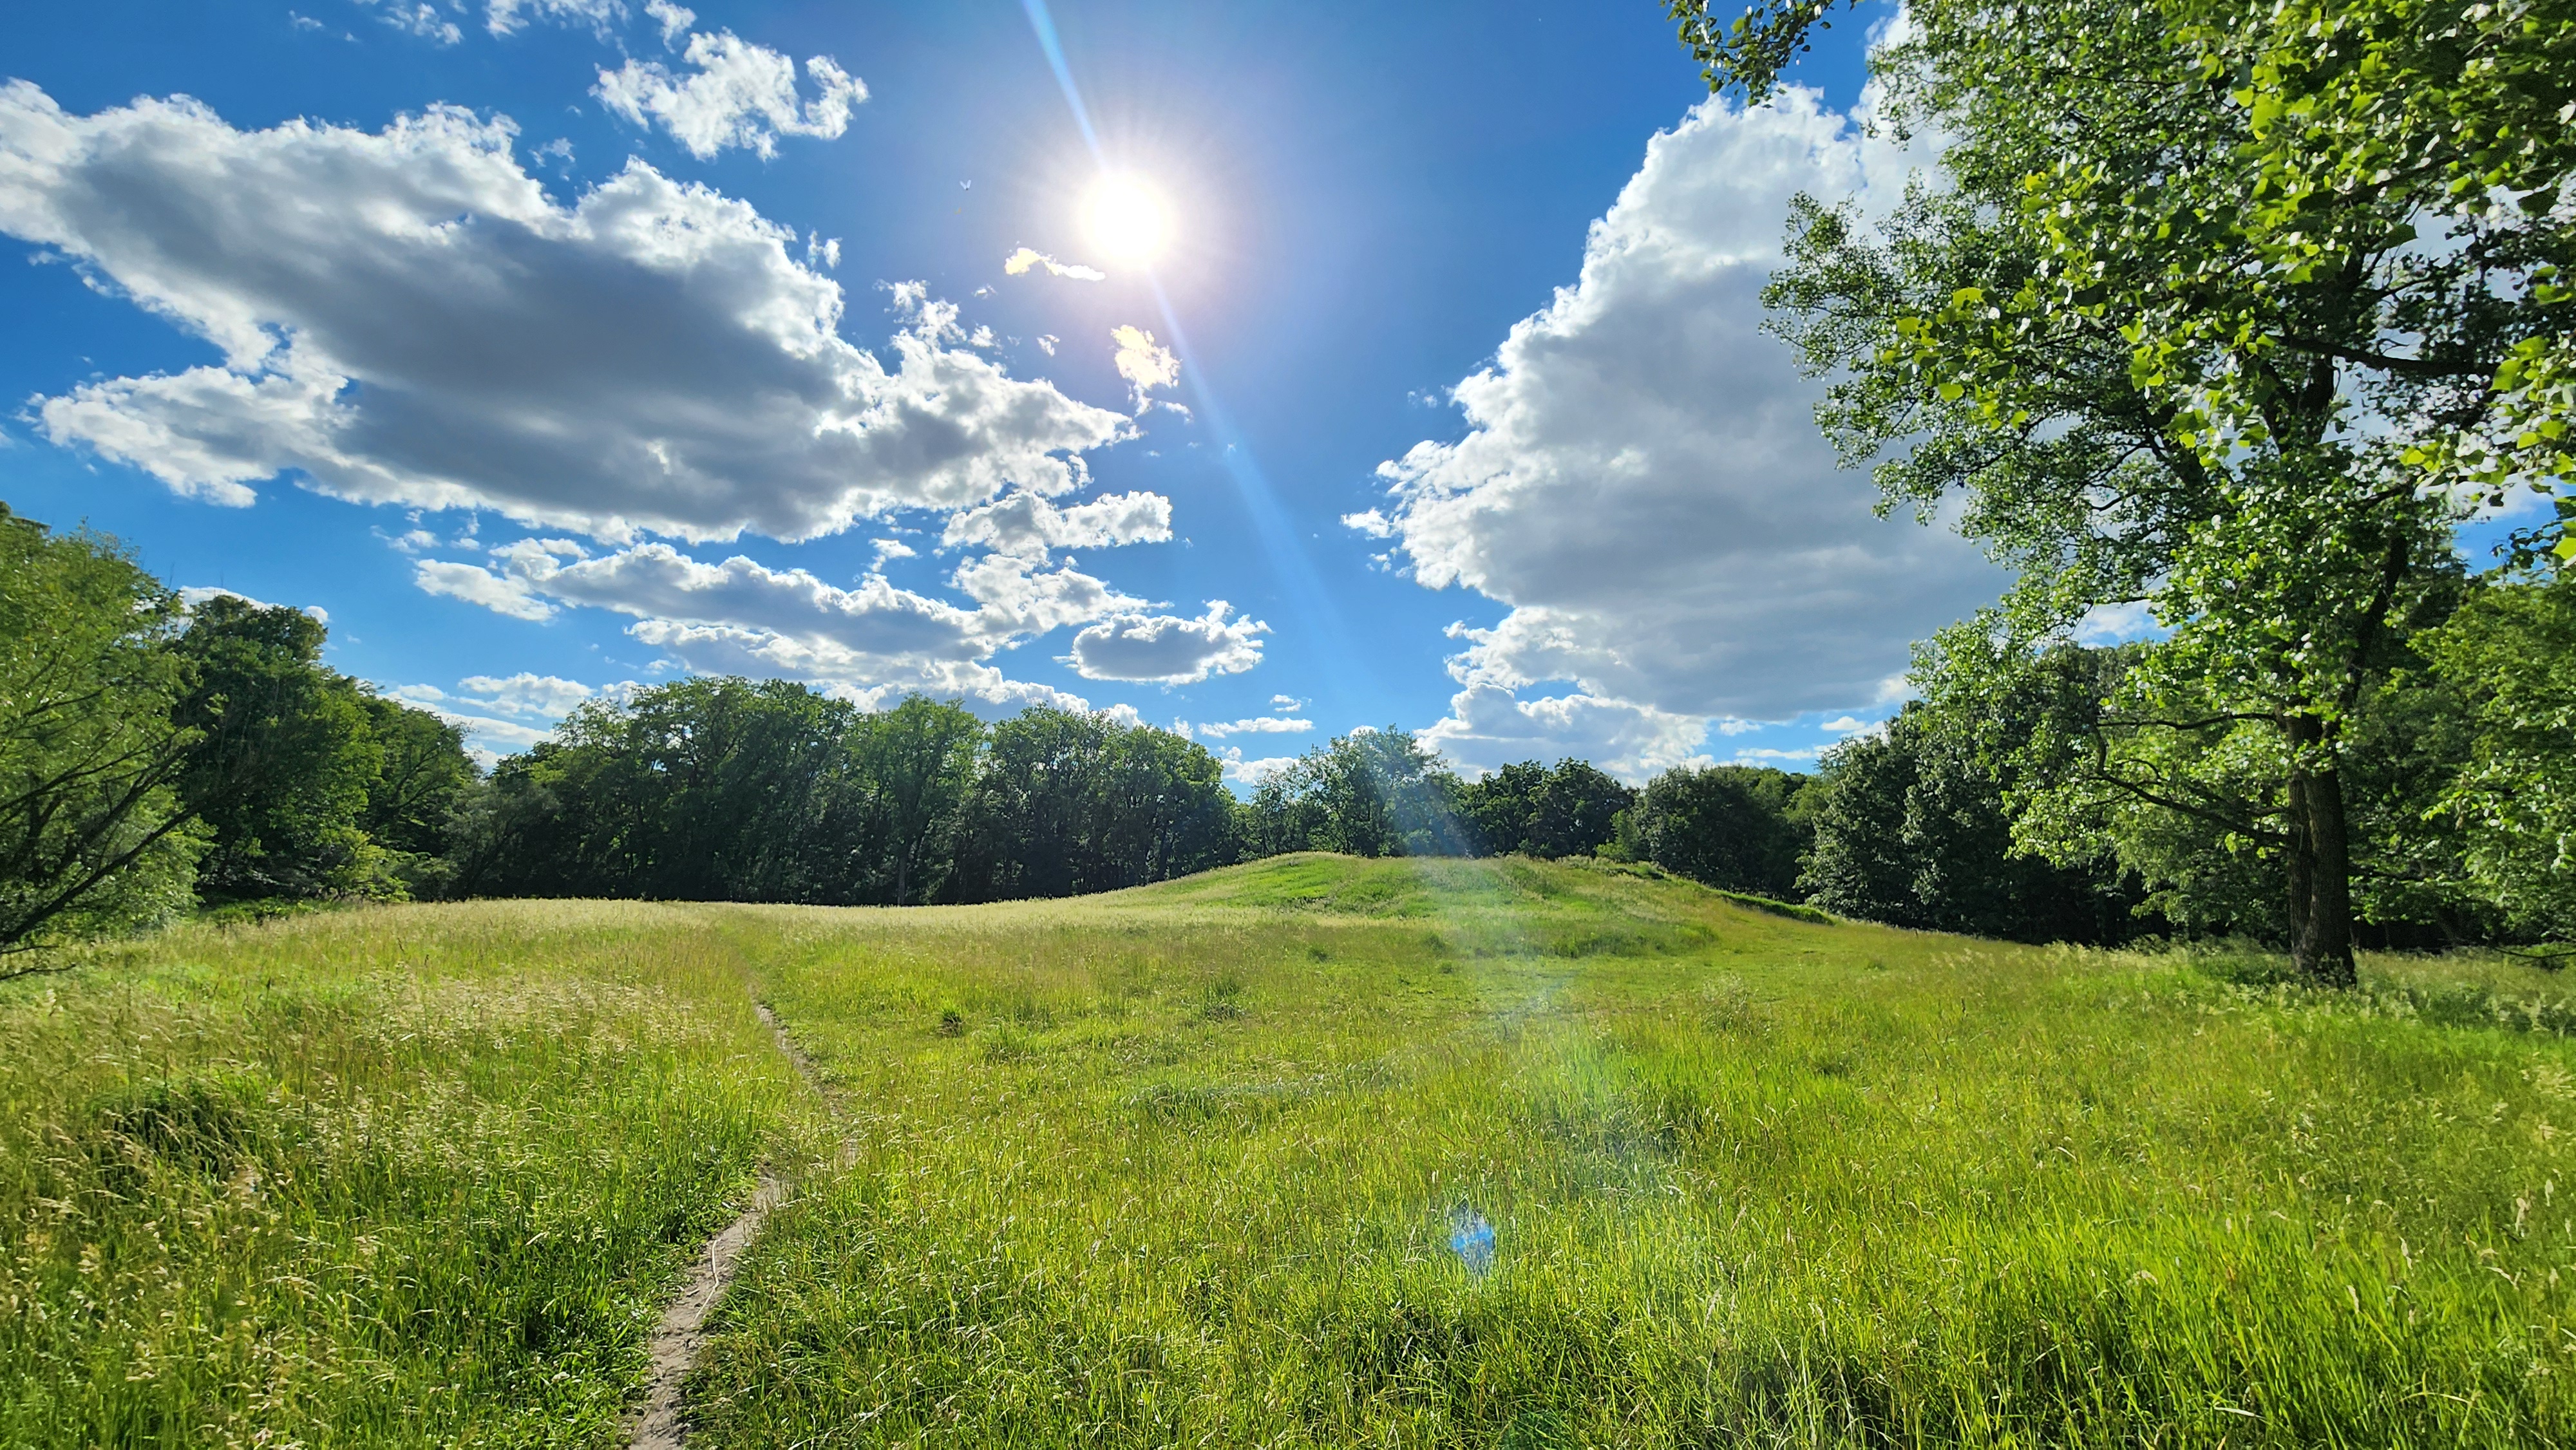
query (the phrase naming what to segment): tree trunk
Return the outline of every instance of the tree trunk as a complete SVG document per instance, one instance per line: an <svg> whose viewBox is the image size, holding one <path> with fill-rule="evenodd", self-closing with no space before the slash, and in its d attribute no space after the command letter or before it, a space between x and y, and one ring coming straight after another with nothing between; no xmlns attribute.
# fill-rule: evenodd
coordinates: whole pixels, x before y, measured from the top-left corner
<svg viewBox="0 0 2576 1450"><path fill-rule="evenodd" d="M2313 717L2294 716L2286 723L2293 756L2288 782L2289 840L2287 854L2292 963L2295 971L2311 984L2341 988L2353 986L2357 979L2352 940L2349 839L2339 773L2330 763L2319 769L2315 761L2332 759L2320 749L2325 731Z"/></svg>

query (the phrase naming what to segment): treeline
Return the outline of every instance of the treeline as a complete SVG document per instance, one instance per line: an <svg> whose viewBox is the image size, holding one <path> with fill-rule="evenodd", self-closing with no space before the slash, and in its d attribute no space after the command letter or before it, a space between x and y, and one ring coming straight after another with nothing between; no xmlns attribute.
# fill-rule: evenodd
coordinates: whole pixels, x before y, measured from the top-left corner
<svg viewBox="0 0 2576 1450"><path fill-rule="evenodd" d="M580 706L547 741L480 773L456 727L324 665L325 624L301 611L218 595L188 607L107 537L53 532L0 508L0 772L11 795L0 818L0 954L145 923L185 909L302 901L508 896L579 896L898 905L1057 896L1120 889L1272 853L1626 855L1744 891L1791 895L1806 840L1792 810L1802 779L1766 769L1675 772L1638 793L1582 761L1518 765L1467 783L1403 730L1359 731L1314 749L1242 802L1207 749L1173 732L1047 707L988 724L959 706L916 697L874 712L787 681L691 678Z"/></svg>
<svg viewBox="0 0 2576 1450"><path fill-rule="evenodd" d="M1403 729L1359 730L1308 751L1238 800L1215 757L1189 738L1101 715L1037 707L996 723L918 696L875 712L790 682L695 677L581 705L545 743L478 772L456 727L324 666L325 625L304 613L217 595L188 608L105 537L54 533L0 509L0 952L15 953L200 907L332 899L571 896L899 905L1061 896L1117 889L1274 854L1597 856L1856 918L2020 940L2116 943L2152 933L2286 938L2289 860L2249 822L2286 788L2280 761L2247 756L2219 791L2173 800L2167 778L2114 769L2136 726L2112 692L2144 646L2060 646L2007 668L1961 657L1957 633L1928 649L1916 675L1927 697L1826 753L1813 776L1745 765L1673 769L1634 789L1582 760L1516 764L1468 781ZM2576 595L2553 575L2454 573L2384 644L2393 656L2352 706L2341 775L2362 935L2388 945L2563 941L2575 934Z"/></svg>

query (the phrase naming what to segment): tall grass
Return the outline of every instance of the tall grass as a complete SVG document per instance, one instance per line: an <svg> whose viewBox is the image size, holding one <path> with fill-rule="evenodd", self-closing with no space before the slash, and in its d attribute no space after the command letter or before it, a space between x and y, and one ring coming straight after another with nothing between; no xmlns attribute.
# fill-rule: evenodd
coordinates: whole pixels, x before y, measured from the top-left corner
<svg viewBox="0 0 2576 1450"><path fill-rule="evenodd" d="M2353 994L2285 986L2260 954L2143 955L2021 948L1781 917L1685 884L1579 865L1290 858L1089 901L907 911L535 904L370 910L159 938L76 976L0 995L0 1444L612 1444L640 1386L646 1331L685 1262L771 1161L802 1180L751 1250L690 1388L696 1446L2554 1445L2576 1442L2576 1173L2576 995L2526 967L2496 959L2372 959ZM769 1004L823 1078L829 1119L751 1013ZM1494 1264L1478 1274L1451 1245L1465 1214L1494 1226Z"/></svg>
<svg viewBox="0 0 2576 1450"><path fill-rule="evenodd" d="M1782 920L1680 885L1529 863L1349 863L1305 857L1089 903L808 920L786 928L762 987L828 1073L862 1148L854 1167L791 1204L758 1245L695 1389L707 1445L2563 1444L2576 1437L2567 1128L2576 1124L2566 997L2526 971L2485 963L2372 962L2364 993L2332 998L2242 982L2184 959L1990 947L1925 935ZM1497 1226L1497 1266L1477 1277L1449 1246L1461 1207Z"/></svg>
<svg viewBox="0 0 2576 1450"><path fill-rule="evenodd" d="M685 1262L749 1189L763 1155L810 1152L809 1101L751 1014L741 969L759 934L718 911L512 905L368 910L223 930L180 930L72 977L17 989L0 1003L0 1445L606 1444L640 1382L644 1339Z"/></svg>

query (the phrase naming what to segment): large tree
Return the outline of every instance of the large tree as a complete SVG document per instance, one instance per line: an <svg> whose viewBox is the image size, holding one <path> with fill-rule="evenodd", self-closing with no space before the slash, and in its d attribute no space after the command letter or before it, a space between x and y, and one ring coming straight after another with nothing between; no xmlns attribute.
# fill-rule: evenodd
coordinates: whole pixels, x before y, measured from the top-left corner
<svg viewBox="0 0 2576 1450"><path fill-rule="evenodd" d="M2345 773L2368 701L2413 658L2406 638L2452 587L2451 528L2470 501L2509 485L2564 481L2569 230L2564 106L2576 64L2563 4L2509 8L2402 0L2307 0L2264 8L2205 0L1918 0L1904 34L1875 57L1889 123L1941 141L1941 176L1877 219L1806 200L1792 219L1791 260L1769 292L1777 323L1811 371L1836 378L1818 416L1849 460L1874 459L1887 506L1954 515L2020 577L2001 607L1951 632L1939 658L1988 670L1995 690L2110 610L2154 625L2091 719L2081 749L2040 742L2082 768L2041 775L2016 824L2026 844L2069 859L2093 851L2105 826L2136 837L2182 824L2276 866L2294 963L2314 981L2350 982L2356 842ZM1817 0L1775 0L1728 27L1700 0L1672 6L1714 84L1762 96L1830 8Z"/></svg>
<svg viewBox="0 0 2576 1450"><path fill-rule="evenodd" d="M1637 858L1716 887L1784 899L1796 897L1801 861L1812 837L1803 799L1811 787L1810 778L1760 766L1723 765L1704 768L1679 767L1651 780L1620 820L1620 842Z"/></svg>
<svg viewBox="0 0 2576 1450"><path fill-rule="evenodd" d="M196 737L172 723L171 706L186 684L186 666L169 648L181 617L176 599L108 538L84 533L57 535L0 505L0 978L18 973L35 949L60 939L147 921L187 905L199 845L175 788Z"/></svg>
<svg viewBox="0 0 2576 1450"><path fill-rule="evenodd" d="M210 842L197 876L201 895L227 900L402 895L392 864L363 827L371 789L384 767L384 750L374 735L364 691L320 662L326 626L305 612L218 594L199 603L175 648L190 670L190 687L173 708L176 721L199 736L179 785L187 806L208 828Z"/></svg>
<svg viewBox="0 0 2576 1450"><path fill-rule="evenodd" d="M1265 780L1256 791L1250 813L1256 854L1314 849L1371 857L1409 855L1465 855L1474 848L1473 826L1460 813L1464 786L1442 760L1409 732L1391 725L1383 729L1361 729L1314 748Z"/></svg>

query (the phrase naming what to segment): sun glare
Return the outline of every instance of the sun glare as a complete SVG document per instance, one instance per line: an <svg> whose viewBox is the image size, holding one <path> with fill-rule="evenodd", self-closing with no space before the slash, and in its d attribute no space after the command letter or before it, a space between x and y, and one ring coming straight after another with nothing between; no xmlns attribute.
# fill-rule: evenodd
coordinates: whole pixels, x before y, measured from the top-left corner
<svg viewBox="0 0 2576 1450"><path fill-rule="evenodd" d="M1160 256L1170 239L1171 217L1163 198L1152 188L1131 177L1116 175L1104 177L1092 190L1085 203L1085 219L1093 246L1109 260L1131 266L1148 266Z"/></svg>

